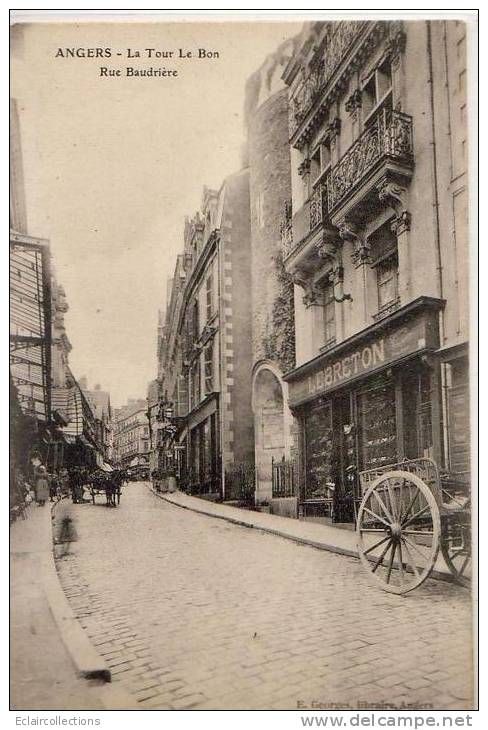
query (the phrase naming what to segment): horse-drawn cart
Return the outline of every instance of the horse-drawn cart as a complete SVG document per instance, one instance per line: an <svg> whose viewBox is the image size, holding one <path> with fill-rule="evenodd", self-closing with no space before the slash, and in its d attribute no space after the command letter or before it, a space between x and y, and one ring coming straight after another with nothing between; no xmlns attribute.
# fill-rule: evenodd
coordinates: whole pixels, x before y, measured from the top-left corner
<svg viewBox="0 0 488 730"><path fill-rule="evenodd" d="M359 478L362 498L358 509L356 525L359 557L373 580L388 592L403 594L421 585L434 569L440 548L447 567L458 581L468 585L471 575L471 536L470 487L467 474L440 475L435 461L425 458L409 460L360 473Z"/></svg>
<svg viewBox="0 0 488 730"><path fill-rule="evenodd" d="M91 475L89 484L92 503L96 504L96 496L101 494L105 495L107 506L116 507L120 502L122 485L125 480L125 473L121 470L113 470L108 473L101 471Z"/></svg>

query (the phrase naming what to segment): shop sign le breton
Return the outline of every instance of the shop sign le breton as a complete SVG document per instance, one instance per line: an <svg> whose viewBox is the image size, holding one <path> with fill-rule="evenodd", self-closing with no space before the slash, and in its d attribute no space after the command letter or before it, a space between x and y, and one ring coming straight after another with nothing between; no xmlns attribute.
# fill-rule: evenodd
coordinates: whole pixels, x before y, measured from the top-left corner
<svg viewBox="0 0 488 730"><path fill-rule="evenodd" d="M317 394L323 393L396 361L408 355L436 345L423 317L414 318L392 331L383 334L350 348L344 348L344 353L335 355L331 354L320 359L313 370L309 369L300 376L298 372L289 378L289 388L290 404L298 403L308 399Z"/></svg>
<svg viewBox="0 0 488 730"><path fill-rule="evenodd" d="M328 389L331 387L362 373L367 372L380 366L385 362L385 340L382 338L334 362L330 365L309 376L307 380L308 384L308 393L311 395Z"/></svg>

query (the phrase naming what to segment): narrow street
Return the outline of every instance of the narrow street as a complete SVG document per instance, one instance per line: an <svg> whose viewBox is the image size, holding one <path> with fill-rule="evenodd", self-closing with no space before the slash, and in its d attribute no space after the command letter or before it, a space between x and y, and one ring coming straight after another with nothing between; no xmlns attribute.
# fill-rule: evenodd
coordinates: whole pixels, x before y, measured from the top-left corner
<svg viewBox="0 0 488 730"><path fill-rule="evenodd" d="M107 510L101 498L98 504L68 505L78 540L62 547L67 553L56 562L61 582L70 603L91 640L111 668L114 682L121 682L144 709L280 709L343 707L356 710L364 702L381 709L388 706L460 710L473 707L470 647L471 605L467 590L431 579L420 589L404 597L387 594L369 584L359 562L178 508L156 497L143 482L126 485L119 508Z"/></svg>

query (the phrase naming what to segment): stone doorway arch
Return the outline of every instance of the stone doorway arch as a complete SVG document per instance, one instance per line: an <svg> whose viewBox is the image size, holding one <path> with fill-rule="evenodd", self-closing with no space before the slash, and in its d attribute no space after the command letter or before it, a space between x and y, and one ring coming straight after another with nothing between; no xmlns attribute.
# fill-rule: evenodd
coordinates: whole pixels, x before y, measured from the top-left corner
<svg viewBox="0 0 488 730"><path fill-rule="evenodd" d="M270 500L272 496L272 460L281 460L283 456L287 457L289 453L289 432L288 417L289 413L281 374L274 364L263 362L256 367L253 377L253 406L255 430L256 497L256 502Z"/></svg>

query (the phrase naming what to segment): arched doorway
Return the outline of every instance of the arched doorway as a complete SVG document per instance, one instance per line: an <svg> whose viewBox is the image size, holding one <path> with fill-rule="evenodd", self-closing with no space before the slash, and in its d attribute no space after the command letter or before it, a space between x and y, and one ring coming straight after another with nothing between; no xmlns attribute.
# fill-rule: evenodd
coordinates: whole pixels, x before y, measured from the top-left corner
<svg viewBox="0 0 488 730"><path fill-rule="evenodd" d="M253 381L253 405L255 424L255 448L256 480L256 501L270 500L272 496L272 460L279 461L287 452L287 440L285 424L285 407L282 384L278 373L274 372L268 364L263 364L256 370Z"/></svg>

